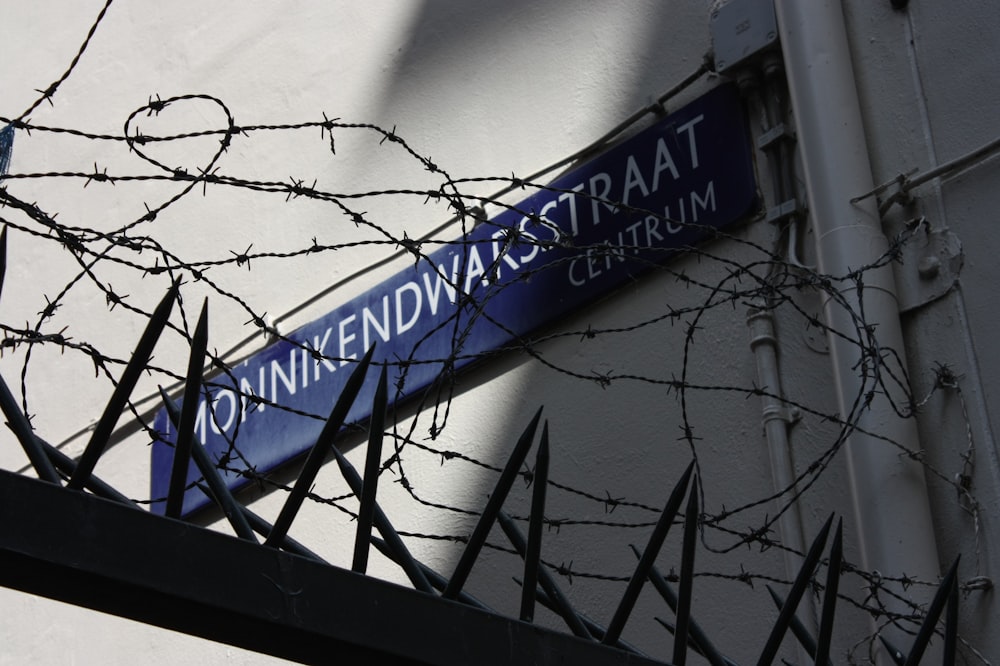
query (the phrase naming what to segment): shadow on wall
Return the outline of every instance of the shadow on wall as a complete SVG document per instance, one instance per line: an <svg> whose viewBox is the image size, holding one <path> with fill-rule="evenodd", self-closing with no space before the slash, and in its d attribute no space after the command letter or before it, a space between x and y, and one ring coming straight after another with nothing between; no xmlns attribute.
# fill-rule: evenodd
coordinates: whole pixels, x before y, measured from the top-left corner
<svg viewBox="0 0 1000 666"><path fill-rule="evenodd" d="M447 577L454 570L462 546L448 540L469 535L517 438L538 406L544 406L552 443L551 479L559 485L548 493L542 555L581 611L606 624L636 563L627 545L643 546L671 487L693 456L681 424L697 424L699 454L712 511L769 495L772 490L766 451L759 444L759 402L723 392L690 392L694 404L683 404L668 385L684 372L692 383L752 385L755 378L744 319L745 306L706 309L694 347L685 345L685 323L669 319L649 324L668 308L696 310L712 301L708 291L684 287L676 275L693 274L703 286L726 280L726 265L689 256L540 333L540 337L575 333L488 360L458 377L454 395L443 397L441 412L448 408L447 427L439 434L440 419L430 407L415 416L414 436L430 450L404 449L405 485L412 497L409 511L398 519L397 529L432 529L446 540L416 546L422 559ZM708 48L708 16L702 3L666 6L520 2L473 5L462 2L425 2L396 57L394 74L381 93L375 122L398 131L452 174L468 176L531 172L586 145L696 69ZM705 577L699 580L697 611L715 627L730 626L737 614L744 619L725 642L754 651L772 622L770 600L751 587ZM466 588L503 613L518 615L520 561L496 526ZM624 636L655 655L667 655L672 639L653 617L671 614L657 595L647 589ZM534 449L503 510L523 519L529 514ZM783 578L781 555L742 558L757 574ZM728 571L737 565L731 557L706 552L700 564L707 571ZM658 562L666 573L679 559L679 534L674 534ZM540 609L537 620L562 629L562 620ZM607 385L593 379L605 373L633 377ZM466 190L485 197L499 186L493 183ZM592 337L585 331L629 328L643 321L647 325ZM730 540L714 535L708 540L721 550ZM735 261L749 263L760 258L746 252ZM475 132L472 137L454 133L456 125Z"/></svg>
<svg viewBox="0 0 1000 666"><path fill-rule="evenodd" d="M412 24L392 63L393 70L374 102L375 123L397 128L419 152L430 153L447 171L468 176L493 176L501 174L531 172L584 146L699 67L708 48L708 15L702 3L631 3L515 2L478 4L453 1L426 2L412 14ZM498 189L491 183L475 194L485 195Z"/></svg>

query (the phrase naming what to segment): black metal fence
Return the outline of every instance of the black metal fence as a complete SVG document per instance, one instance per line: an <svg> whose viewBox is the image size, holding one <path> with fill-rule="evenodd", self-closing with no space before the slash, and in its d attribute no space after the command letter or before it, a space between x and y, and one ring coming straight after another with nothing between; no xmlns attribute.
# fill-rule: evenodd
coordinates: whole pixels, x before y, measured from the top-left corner
<svg viewBox="0 0 1000 666"><path fill-rule="evenodd" d="M519 623L531 623L537 602L559 614L574 637L642 658L646 656L620 638L642 587L649 581L674 613L673 621L659 620L674 637L670 663L683 666L692 652L715 666L736 664L724 655L725 645L697 623L691 613L700 515L695 462L688 463L673 488L644 549L635 551L639 561L611 618L603 625L578 613L540 560L549 462L548 423L543 423L532 476L533 489L527 539L514 520L503 512L503 505L534 443L543 412L540 408L518 439L451 575L445 576L416 561L377 502L377 486L382 464L383 421L388 399L386 367L382 366L375 395L364 476L360 475L335 445L336 439L370 369L373 348L358 362L307 458L274 524L262 520L232 496L217 466L195 436L195 410L200 399L208 338L208 312L206 303L195 328L182 405L177 406L165 392L162 397L178 432L165 518L146 517L149 522L180 520L184 493L190 490L186 473L193 458L203 478L194 487L209 496L227 518L236 536L263 551L277 549L322 563L317 555L287 534L323 462L332 455L359 503L352 571L364 575L372 543L401 566L417 592L437 599L452 600L491 614L489 607L462 590L493 526L497 521L524 563ZM137 505L92 473L167 321L178 294L175 285L155 310L82 456L74 462L36 435L4 382L0 378L0 405L41 482L65 488L64 492L39 496L56 511L75 502L72 496L83 489L112 502L138 509ZM825 548L834 521L832 514L816 535L784 600L769 587L780 613L761 649L757 664L773 664L789 628L815 664L832 663L830 651L842 565L842 524L838 522L830 549ZM49 562L44 555L19 552L13 542L6 542L5 553L27 559L28 580L20 568L15 587L92 606L107 592L96 587L91 572ZM943 625L945 664L955 663L958 620L956 560L944 578L910 647L886 645L897 664L919 664L944 610L948 609ZM233 632L231 620L215 618L198 627L201 634L296 659L316 660L316 652L304 653L302 645L261 644L251 633ZM169 581L155 572L140 574L140 582L183 615L187 609L213 603L198 593L177 599ZM672 527L679 522L682 533L682 552L676 590L654 564ZM144 526L132 534L125 525L82 542L65 532L67 548L113 549L116 540L150 539ZM823 594L818 636L812 636L795 618L796 609L809 588ZM465 645L439 643L427 658L430 663L464 663L471 657ZM148 617L148 598L136 598L111 609L125 615L176 627L171 617ZM209 570L210 557L200 563L204 546L180 540L179 548L193 571ZM344 638L327 636L316 649L323 655L345 654L360 648ZM302 584L326 589L335 567L313 568ZM541 638L530 659L544 664L543 655L559 653L560 638ZM620 663L618 653L579 648L587 663ZM509 632L510 623L473 631L481 646L496 640L489 631ZM31 524L30 531L47 533L40 541L60 540L59 526ZM395 659L409 653L405 640L389 642ZM253 577L252 560L231 563L241 574ZM6 263L6 243L0 247L0 275ZM106 518L91 516L93 527L106 525ZM113 590L129 576L123 573L120 580L107 581ZM823 564L827 570L822 584L816 579ZM465 622L436 614L439 621ZM58 587L51 580L58 565ZM357 599L344 598L349 608ZM300 593L281 590L286 597ZM98 515L107 510L94 505Z"/></svg>

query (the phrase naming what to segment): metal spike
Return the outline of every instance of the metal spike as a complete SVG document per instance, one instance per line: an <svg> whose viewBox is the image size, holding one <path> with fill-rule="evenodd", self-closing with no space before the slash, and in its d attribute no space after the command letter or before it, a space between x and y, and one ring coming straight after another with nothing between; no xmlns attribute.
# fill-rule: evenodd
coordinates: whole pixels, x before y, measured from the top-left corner
<svg viewBox="0 0 1000 666"><path fill-rule="evenodd" d="M697 623L692 618L689 622L689 632L691 641L712 666L729 666L734 664L717 650ZM676 615L678 602L677 595L666 580L654 565L649 571L648 578ZM630 544L631 548L637 559L641 559L641 553L635 546Z"/></svg>
<svg viewBox="0 0 1000 666"><path fill-rule="evenodd" d="M454 599L465 583L476 559L483 546L504 501L519 472L529 450L542 412L540 407L515 446L505 466L472 534L469 539L446 589L442 595L446 598Z"/></svg>
<svg viewBox="0 0 1000 666"><path fill-rule="evenodd" d="M2 289L5 277L7 261L7 226L5 223L0 231L0 294L2 294Z"/></svg>
<svg viewBox="0 0 1000 666"><path fill-rule="evenodd" d="M94 495L120 503L137 509L142 510L135 502L96 476L92 475L88 479L85 488L91 491ZM67 476L71 476L77 466L74 460L44 440L36 436L36 439L54 466Z"/></svg>
<svg viewBox="0 0 1000 666"><path fill-rule="evenodd" d="M880 635L879 637L893 662L897 666L903 666L906 658L902 651L893 645L886 639Z"/></svg>
<svg viewBox="0 0 1000 666"><path fill-rule="evenodd" d="M314 560L321 563L327 563L325 559L297 541L286 535L280 545L281 549L287 552ZM269 534L273 525L245 506L238 505L247 521L255 531L258 534L265 537ZM199 486L206 495L211 492L208 488L199 484Z"/></svg>
<svg viewBox="0 0 1000 666"><path fill-rule="evenodd" d="M243 507L237 502L230 492L217 467L212 462L202 443L193 438L191 448L191 454L201 474L208 486L208 490L205 494L218 505L232 526L235 532L240 538L257 543L256 536L243 511ZM161 398L165 404L168 416L175 429L179 431L179 425L181 417L181 410L163 389L159 387Z"/></svg>
<svg viewBox="0 0 1000 666"><path fill-rule="evenodd" d="M694 461L692 461L672 491L637 566L632 575L625 592L609 625L603 642L610 645L619 638L662 545L679 508L694 467Z"/></svg>
<svg viewBox="0 0 1000 666"><path fill-rule="evenodd" d="M446 587L448 581L445 577L429 567L419 562L416 563L428 581L434 588L440 591ZM395 554L384 540L377 537L371 536L371 543L384 555L398 564L400 563ZM476 598L463 591L459 595L457 600L468 605L490 612L496 612L488 606Z"/></svg>
<svg viewBox="0 0 1000 666"><path fill-rule="evenodd" d="M659 617L654 616L654 620L658 622L662 626L674 637L676 631L675 627ZM702 650L701 646L694 641L690 641L691 648L698 654L706 659L710 659ZM722 657L720 663L724 666L739 666L734 662L724 657Z"/></svg>
<svg viewBox="0 0 1000 666"><path fill-rule="evenodd" d="M678 601L676 613L676 629L673 654L673 661L676 666L685 666L686 661L688 638L691 611L695 550L697 535L698 509L698 483L696 477L691 486L688 503L686 508Z"/></svg>
<svg viewBox="0 0 1000 666"><path fill-rule="evenodd" d="M536 455L533 479L533 491L526 551L524 557L524 583L522 590L520 617L521 621L532 622L534 613L535 590L537 586L546 493L548 481L549 455L548 422L543 425L540 444Z"/></svg>
<svg viewBox="0 0 1000 666"><path fill-rule="evenodd" d="M960 555L952 565L939 586L934 598L929 607L925 618L915 639L903 666L914 666L919 663L934 632L935 627L943 609L951 595L952 589L956 582L957 570L960 560Z"/></svg>
<svg viewBox="0 0 1000 666"><path fill-rule="evenodd" d="M798 618L793 613L788 625L794 635L808 655L815 661L817 650L817 643L803 623ZM785 600L769 585L764 585L780 613L785 604Z"/></svg>
<svg viewBox="0 0 1000 666"><path fill-rule="evenodd" d="M808 585L826 542L833 518L832 513L812 543L790 591L786 602L782 607L776 622L758 660L758 666L766 666L771 664L779 648L785 633L794 617L794 613Z"/></svg>
<svg viewBox="0 0 1000 666"><path fill-rule="evenodd" d="M280 543L290 527L307 494L310 489L329 450L333 448L333 442L341 427L363 384L368 367L375 349L374 344L354 369L339 397L320 435L309 453L298 478L275 521L272 532L265 541L265 545L274 546Z"/></svg>
<svg viewBox="0 0 1000 666"><path fill-rule="evenodd" d="M547 569L539 567L538 572L540 583L555 605L555 610L564 620L575 635L584 638L592 638L592 635L586 627L578 614L553 580ZM514 522L506 513L499 511L497 518L499 524L518 554L524 557L527 546L526 541Z"/></svg>
<svg viewBox="0 0 1000 666"><path fill-rule="evenodd" d="M577 616L590 634L597 640L602 639L605 634L606 629L587 616L581 613L577 613ZM559 609L542 587L536 587L535 594L535 598L541 605L558 614ZM620 640L615 645L617 648L637 655L646 656L644 653L634 646L624 641ZM512 577L513 581L520 586L523 586L523 581L516 577Z"/></svg>
<svg viewBox="0 0 1000 666"><path fill-rule="evenodd" d="M662 626L673 637L676 645L677 639L677 632L676 627L660 617L654 616L654 620ZM699 645L690 640L691 649L697 654L701 656L704 656Z"/></svg>
<svg viewBox="0 0 1000 666"><path fill-rule="evenodd" d="M21 410L6 384L0 376L0 407L7 419L7 425L13 431L29 459L40 479L61 485L61 478L43 449L38 443L35 435L27 418Z"/></svg>
<svg viewBox="0 0 1000 666"><path fill-rule="evenodd" d="M383 364L374 398L369 429L369 438L363 484L363 492L360 498L352 570L359 573L366 573L379 475L381 466L381 456L385 415L388 401L387 393L387 367Z"/></svg>
<svg viewBox="0 0 1000 666"><path fill-rule="evenodd" d="M957 576L952 579L950 592L947 604L947 609L945 633L943 666L954 666L957 652L958 609L958 581Z"/></svg>
<svg viewBox="0 0 1000 666"><path fill-rule="evenodd" d="M429 593L433 593L433 588L427 580L415 559L410 553L387 517L375 501L374 503L373 522L380 533L395 554L394 560L398 562L410 580L415 589ZM364 493L363 481L357 471L336 447L331 448L342 474L352 491L358 497L362 497Z"/></svg>
<svg viewBox="0 0 1000 666"><path fill-rule="evenodd" d="M842 554L843 520L839 519L833 542L831 546L828 567L825 592L816 651L814 658L815 664L828 664L832 639L832 634L842 562Z"/></svg>
<svg viewBox="0 0 1000 666"><path fill-rule="evenodd" d="M291 537L286 535L280 544L280 548L287 552L312 559L318 562L326 563L326 560ZM258 535L266 537L274 526L244 506L243 511L246 518Z"/></svg>
<svg viewBox="0 0 1000 666"><path fill-rule="evenodd" d="M68 482L67 487L78 490L83 488L103 452L133 389L147 365L154 347L168 320L173 304L179 294L179 283L174 283L152 314L146 327L92 435L84 452L78 461L76 470Z"/></svg>
<svg viewBox="0 0 1000 666"><path fill-rule="evenodd" d="M206 297L192 339L184 395L175 443L165 511L167 517L179 518L181 516L190 461L198 407L201 397L201 389L208 336L208 305Z"/></svg>

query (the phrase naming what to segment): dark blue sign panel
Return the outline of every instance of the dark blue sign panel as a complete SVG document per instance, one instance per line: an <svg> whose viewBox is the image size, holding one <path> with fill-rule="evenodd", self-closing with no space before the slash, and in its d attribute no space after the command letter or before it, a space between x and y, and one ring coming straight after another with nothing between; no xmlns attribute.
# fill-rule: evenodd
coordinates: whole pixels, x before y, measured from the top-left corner
<svg viewBox="0 0 1000 666"><path fill-rule="evenodd" d="M324 421L300 413L327 416L358 358L377 342L376 361L389 360L400 392L395 399L414 395L430 386L443 371L462 368L482 353L514 343L536 329L604 295L675 252L746 216L756 205L756 189L749 141L736 88L723 85L576 169L423 260L258 353L212 381L217 384L199 406L196 433L214 459L225 457L230 467L264 473L307 451L320 432ZM173 449L159 441L152 446L152 498L166 497ZM368 419L375 381L368 381L348 417L348 422ZM164 410L153 424L167 442L176 437ZM185 498L185 513L208 502L196 489ZM236 472L227 475L233 487L247 481ZM199 476L191 465L191 481Z"/></svg>

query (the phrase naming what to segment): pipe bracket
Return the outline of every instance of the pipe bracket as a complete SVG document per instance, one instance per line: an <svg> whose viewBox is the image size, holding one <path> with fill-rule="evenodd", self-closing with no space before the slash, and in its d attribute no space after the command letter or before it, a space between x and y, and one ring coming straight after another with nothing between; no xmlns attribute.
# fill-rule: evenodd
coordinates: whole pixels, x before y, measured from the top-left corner
<svg viewBox="0 0 1000 666"><path fill-rule="evenodd" d="M957 283L964 260L964 253L961 243L956 235L946 230L929 230L925 223L923 231L919 229L907 241L901 244L899 261L894 263L900 314L908 312L937 300L951 291Z"/></svg>
<svg viewBox="0 0 1000 666"><path fill-rule="evenodd" d="M784 221L791 218L799 217L803 212L797 200L792 199L775 206L768 208L765 218L765 222L775 223Z"/></svg>
<svg viewBox="0 0 1000 666"><path fill-rule="evenodd" d="M795 137L794 131L784 123L779 123L759 136L756 142L759 150L764 151L770 147L782 141L794 141Z"/></svg>
<svg viewBox="0 0 1000 666"><path fill-rule="evenodd" d="M767 405L762 412L762 427L766 428L768 423L775 420L779 420L790 426L798 422L802 417L801 410L797 407L782 407L774 405Z"/></svg>

